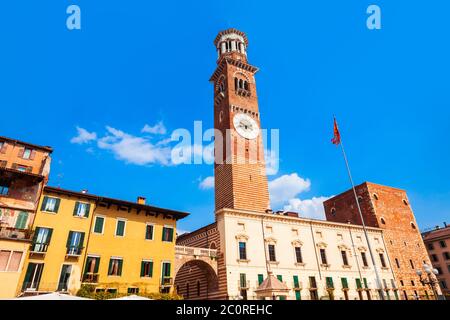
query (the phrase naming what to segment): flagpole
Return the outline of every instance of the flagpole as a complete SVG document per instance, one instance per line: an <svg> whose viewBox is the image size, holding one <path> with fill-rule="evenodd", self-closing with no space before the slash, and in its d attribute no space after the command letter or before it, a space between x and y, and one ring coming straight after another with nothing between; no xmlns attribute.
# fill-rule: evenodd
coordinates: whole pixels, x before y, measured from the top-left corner
<svg viewBox="0 0 450 320"><path fill-rule="evenodd" d="M358 199L356 191L352 177L349 165L342 140L342 138L340 135L339 139L346 166L350 182L351 182L352 188L355 198L357 205L358 210L362 224L363 229L366 240L368 245L369 253L371 257L372 263L374 267L376 276L377 283L377 287L378 291L381 296L382 300L386 300L384 298L384 294L381 286L381 282L377 267L375 261L375 260L370 243L367 231L362 213L360 205Z"/></svg>

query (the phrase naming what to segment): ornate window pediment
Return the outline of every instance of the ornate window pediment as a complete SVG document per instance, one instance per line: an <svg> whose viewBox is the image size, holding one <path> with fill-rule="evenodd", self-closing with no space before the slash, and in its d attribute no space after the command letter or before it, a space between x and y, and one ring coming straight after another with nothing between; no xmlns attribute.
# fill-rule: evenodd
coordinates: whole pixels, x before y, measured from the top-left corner
<svg viewBox="0 0 450 320"><path fill-rule="evenodd" d="M347 245L343 244L339 244L341 245L338 245L339 250L344 251L350 251L350 249Z"/></svg>
<svg viewBox="0 0 450 320"><path fill-rule="evenodd" d="M367 248L363 246L358 247L358 250L364 252L368 251L367 250Z"/></svg>
<svg viewBox="0 0 450 320"><path fill-rule="evenodd" d="M316 245L317 247L322 248L326 248L327 246L328 245L324 242L318 242Z"/></svg>
<svg viewBox="0 0 450 320"><path fill-rule="evenodd" d="M302 246L303 244L304 243L300 240L298 239L294 239L296 240L291 241L291 244L294 246Z"/></svg>
<svg viewBox="0 0 450 320"><path fill-rule="evenodd" d="M376 251L378 253L384 253L384 250L381 248L377 248Z"/></svg>
<svg viewBox="0 0 450 320"><path fill-rule="evenodd" d="M239 235L238 233L235 237L237 240L246 241L250 238L245 234L241 233Z"/></svg>
<svg viewBox="0 0 450 320"><path fill-rule="evenodd" d="M269 238L265 238L265 242L268 243L276 244L277 240L276 239L272 237L267 237Z"/></svg>

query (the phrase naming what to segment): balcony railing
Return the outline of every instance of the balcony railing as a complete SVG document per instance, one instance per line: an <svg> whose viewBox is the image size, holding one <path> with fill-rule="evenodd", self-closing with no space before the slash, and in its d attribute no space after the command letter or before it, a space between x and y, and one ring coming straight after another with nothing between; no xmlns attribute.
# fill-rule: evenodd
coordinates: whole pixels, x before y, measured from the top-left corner
<svg viewBox="0 0 450 320"><path fill-rule="evenodd" d="M217 250L215 249L201 248L194 247L180 246L175 246L175 253L178 254L187 255L200 256L213 257L217 257Z"/></svg>
<svg viewBox="0 0 450 320"><path fill-rule="evenodd" d="M294 281L293 284L293 286L294 290L298 290L302 289L302 284L303 283L299 282Z"/></svg>
<svg viewBox="0 0 450 320"><path fill-rule="evenodd" d="M46 243L40 243L34 242L36 243L32 243L30 249L30 253L37 253L42 254L47 252L48 246L50 244Z"/></svg>
<svg viewBox="0 0 450 320"><path fill-rule="evenodd" d="M0 238L6 239L21 240L31 240L33 236L33 231L26 229L19 229L11 227L0 227Z"/></svg>
<svg viewBox="0 0 450 320"><path fill-rule="evenodd" d="M98 283L99 274L97 273L86 273L83 275L83 279L82 281L86 283Z"/></svg>
<svg viewBox="0 0 450 320"><path fill-rule="evenodd" d="M68 246L67 249L66 254L67 256L76 257L80 256L82 252L83 248L84 247L74 246Z"/></svg>
<svg viewBox="0 0 450 320"><path fill-rule="evenodd" d="M162 277L161 282L161 286L171 286L173 283L173 278L171 277Z"/></svg>

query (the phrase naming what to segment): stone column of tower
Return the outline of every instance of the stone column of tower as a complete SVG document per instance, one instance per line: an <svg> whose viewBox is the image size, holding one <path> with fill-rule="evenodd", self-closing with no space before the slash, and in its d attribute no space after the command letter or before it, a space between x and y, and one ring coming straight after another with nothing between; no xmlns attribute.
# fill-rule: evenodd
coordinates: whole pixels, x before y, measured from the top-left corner
<svg viewBox="0 0 450 320"><path fill-rule="evenodd" d="M264 157L260 117L255 80L255 73L259 70L247 62L247 52L248 40L244 33L235 29L228 29L219 33L214 42L219 55L216 69L210 80L214 85L214 126L217 131L215 137L215 153L216 157L215 170L215 211L225 208L265 212L270 206L268 187Z"/></svg>

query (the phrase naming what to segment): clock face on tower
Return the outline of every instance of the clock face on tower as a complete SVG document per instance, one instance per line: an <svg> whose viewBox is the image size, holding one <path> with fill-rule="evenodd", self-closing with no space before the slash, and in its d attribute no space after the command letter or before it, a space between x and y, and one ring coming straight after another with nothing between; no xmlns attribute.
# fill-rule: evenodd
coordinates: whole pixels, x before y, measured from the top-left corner
<svg viewBox="0 0 450 320"><path fill-rule="evenodd" d="M235 129L238 133L241 136L247 139L252 140L257 138L259 134L259 127L256 121L251 117L246 114L242 113L239 113L234 116L233 120L233 124Z"/></svg>

